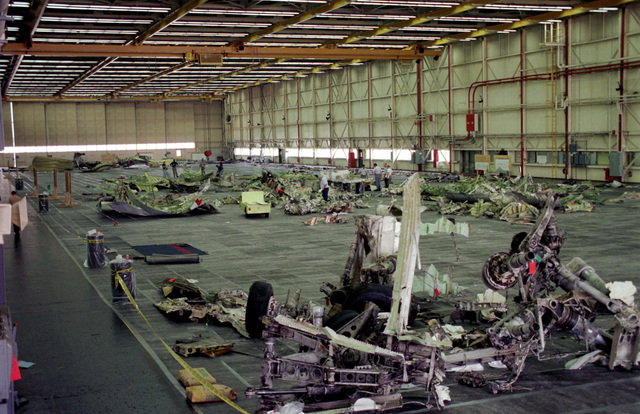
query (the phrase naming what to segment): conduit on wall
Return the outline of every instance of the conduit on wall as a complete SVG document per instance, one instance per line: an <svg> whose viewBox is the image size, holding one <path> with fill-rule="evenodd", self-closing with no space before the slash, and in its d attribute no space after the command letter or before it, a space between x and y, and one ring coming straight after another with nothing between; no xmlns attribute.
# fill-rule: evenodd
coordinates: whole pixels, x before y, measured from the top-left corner
<svg viewBox="0 0 640 414"><path fill-rule="evenodd" d="M520 82L521 108L520 112L521 120L521 173L524 173L524 104L523 99L524 83L529 81L546 80L550 80L553 74L549 73L524 75L522 66L524 63L521 51L521 75L516 77L503 78L484 81L479 81L471 84L468 91L468 114L472 116L475 112L475 93L478 87L499 85L517 82ZM565 98L570 76L589 74L608 71L619 71L620 92L619 92L621 100L624 92L622 87L624 78L624 71L630 69L640 67L640 60L633 60L631 61L622 61L619 63L613 63L560 70L554 75L558 77L564 77L565 85ZM623 119L622 112L619 112L618 119L618 151L622 151L622 139ZM469 131L467 137L462 139L455 139L450 141L450 150L451 154L450 169L452 173L453 150L452 147L452 142L465 142L471 140L471 131ZM565 152L568 152L568 109L565 107ZM623 52L624 37L621 34L621 56ZM567 49L565 46L565 64L567 61ZM565 178L567 178L568 171L565 167Z"/></svg>

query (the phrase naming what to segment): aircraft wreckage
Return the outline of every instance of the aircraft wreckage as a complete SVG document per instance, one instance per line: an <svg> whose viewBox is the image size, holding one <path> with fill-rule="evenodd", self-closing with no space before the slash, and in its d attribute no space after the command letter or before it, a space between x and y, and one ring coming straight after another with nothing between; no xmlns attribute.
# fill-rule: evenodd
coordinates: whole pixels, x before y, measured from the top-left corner
<svg viewBox="0 0 640 414"><path fill-rule="evenodd" d="M98 211L107 212L113 211L122 214L137 216L152 217L182 215L189 214L218 213L218 210L202 195L210 188L208 179L201 190L184 196L174 192L168 192L161 193L157 191L156 183L150 182L144 185L139 181L133 185L123 180L117 187L109 192L112 194L102 197L98 202ZM160 181L164 180L156 177L147 177ZM136 192L133 187L138 188Z"/></svg>
<svg viewBox="0 0 640 414"><path fill-rule="evenodd" d="M558 197L550 195L531 231L514 236L509 252L498 252L489 257L482 270L482 281L494 291L487 296L500 296L495 292L517 287L519 294L513 304L497 303L460 303L459 311L493 311L499 318L485 327L480 340L468 341L479 345L462 349L452 347L454 335L465 335L463 327L442 326L435 320L423 331L410 330L409 324L419 309L412 294L419 255L420 214L419 179L416 174L406 182L401 230L396 239L394 218L371 216L358 222L356 239L339 286L326 284L323 288L333 306L327 313L325 307L311 303L299 307L300 292L289 292L285 304L275 300L271 284L255 281L249 292L246 313L246 329L251 338L264 338L264 355L260 387L246 390L247 397L259 396L262 409L266 411L293 401L304 404L304 412L342 409L366 400L370 411L389 409L402 406L401 387L409 385L422 387L440 408L450 399L448 387L443 384L447 372L476 364L499 365L508 368L505 375L489 378L477 373L460 375L459 382L474 386L484 386L491 394L510 390L522 372L528 357L542 355L552 336L560 332L569 332L590 349L608 354L608 367L630 369L637 364L640 313L631 300L635 289L619 289L616 284L606 284L595 271L578 257L563 265L558 256L566 236L558 229L554 213ZM293 340L300 345L301 352L283 356L276 354L277 339ZM615 330L612 335L598 328L593 322L597 314L613 315ZM290 387L283 386L284 380L293 383Z"/></svg>

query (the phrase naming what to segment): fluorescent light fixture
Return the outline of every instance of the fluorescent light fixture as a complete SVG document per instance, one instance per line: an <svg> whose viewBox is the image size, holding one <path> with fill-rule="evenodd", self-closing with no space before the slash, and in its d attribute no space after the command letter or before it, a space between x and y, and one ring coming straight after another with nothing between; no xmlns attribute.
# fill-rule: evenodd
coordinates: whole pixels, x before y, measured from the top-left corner
<svg viewBox="0 0 640 414"><path fill-rule="evenodd" d="M78 10L86 11L88 10L116 12L118 11L127 12L150 13L168 13L171 9L167 7L145 6L146 7L133 6L111 5L106 5L84 4L80 5L70 4L63 4L51 3L46 6L49 9ZM25 6L20 5L20 7L28 7L30 3L24 2L15 2L11 5L16 8L16 3L24 3L27 5Z"/></svg>
<svg viewBox="0 0 640 414"><path fill-rule="evenodd" d="M607 7L603 7L598 9L592 10L590 10L590 12L603 13L605 13L609 11L613 11L617 10L617 8Z"/></svg>
<svg viewBox="0 0 640 414"><path fill-rule="evenodd" d="M260 10L242 9L220 9L208 8L200 7L195 9L190 12L190 15L194 15L198 14L209 15L213 14L228 15L255 16L266 16L287 17L291 17L297 15L297 12L279 11Z"/></svg>
<svg viewBox="0 0 640 414"><path fill-rule="evenodd" d="M148 25L154 22L150 19L136 19L124 17L122 18L104 18L74 17L61 17L43 16L41 19L42 22L52 22L75 23L89 23L112 24L139 24ZM119 43L122 43L121 39Z"/></svg>
<svg viewBox="0 0 640 414"><path fill-rule="evenodd" d="M355 0L351 3L362 5L385 6L415 7L425 7L434 8L432 7L448 8L459 5L459 2L446 2L424 1L400 1L378 0Z"/></svg>

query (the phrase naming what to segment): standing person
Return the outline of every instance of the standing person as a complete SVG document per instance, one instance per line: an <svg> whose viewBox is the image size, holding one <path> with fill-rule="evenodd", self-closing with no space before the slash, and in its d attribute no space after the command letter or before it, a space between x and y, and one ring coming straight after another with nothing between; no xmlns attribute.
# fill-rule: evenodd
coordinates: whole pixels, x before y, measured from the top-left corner
<svg viewBox="0 0 640 414"><path fill-rule="evenodd" d="M222 177L223 171L224 170L223 163L224 162L220 161L217 167L217 177Z"/></svg>
<svg viewBox="0 0 640 414"><path fill-rule="evenodd" d="M367 178L367 172L363 165L361 168L360 166L359 173L360 177L362 180L359 184L359 188L358 193L360 194L364 194L365 186L365 182Z"/></svg>
<svg viewBox="0 0 640 414"><path fill-rule="evenodd" d="M391 176L393 172L392 168L387 164L385 164L386 168L385 175L384 179L386 188L389 188L389 184L391 180Z"/></svg>
<svg viewBox="0 0 640 414"><path fill-rule="evenodd" d="M12 225L15 236L14 242L17 244L20 240L20 225L15 223L19 220L19 213L17 203L23 199L17 195L16 191L12 191L8 202L12 207Z"/></svg>
<svg viewBox="0 0 640 414"><path fill-rule="evenodd" d="M163 160L162 167L163 178L167 179L167 174L168 168L165 160L164 162Z"/></svg>
<svg viewBox="0 0 640 414"><path fill-rule="evenodd" d="M200 173L201 175L205 175L206 171L206 159L204 158L203 157L200 161Z"/></svg>
<svg viewBox="0 0 640 414"><path fill-rule="evenodd" d="M173 173L173 177L176 178L178 177L178 173L177 170L178 164L176 161L176 159L175 159L171 162L170 167L171 165Z"/></svg>
<svg viewBox="0 0 640 414"><path fill-rule="evenodd" d="M381 174L382 172L380 167L378 167L377 163L374 163L374 167L373 171L375 178L376 187L377 187L376 191L380 191L381 187L381 183L380 182L381 178Z"/></svg>
<svg viewBox="0 0 640 414"><path fill-rule="evenodd" d="M320 182L320 188L319 192L321 192L323 197L324 201L328 201L329 185L327 180L325 176L321 175L319 178Z"/></svg>

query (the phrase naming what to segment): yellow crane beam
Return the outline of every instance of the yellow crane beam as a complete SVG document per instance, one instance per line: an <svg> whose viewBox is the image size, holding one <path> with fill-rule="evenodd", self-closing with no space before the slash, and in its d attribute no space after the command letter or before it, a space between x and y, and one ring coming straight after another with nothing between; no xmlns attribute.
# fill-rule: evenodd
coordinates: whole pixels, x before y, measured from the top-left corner
<svg viewBox="0 0 640 414"><path fill-rule="evenodd" d="M24 43L7 43L0 48L0 52L5 55L59 56L70 57L104 57L115 58L119 57L182 58L188 60L196 60L200 56L220 55L225 58L229 57L255 59L275 59L279 58L292 59L296 58L323 59L356 59L379 60L413 60L425 56L436 56L442 53L436 50L419 51L415 50L347 48L324 49L320 48L286 47L245 47L242 51L233 46L215 47L131 45L93 44L89 45L58 43L35 43L31 45Z"/></svg>

